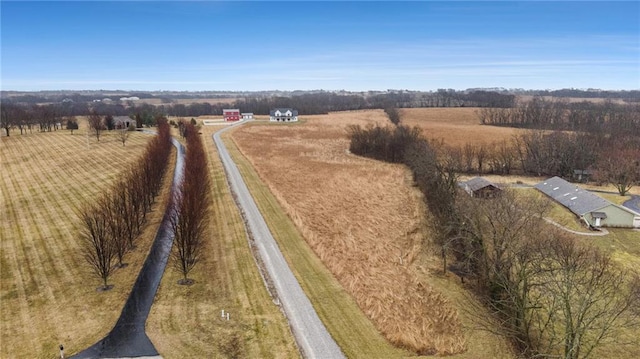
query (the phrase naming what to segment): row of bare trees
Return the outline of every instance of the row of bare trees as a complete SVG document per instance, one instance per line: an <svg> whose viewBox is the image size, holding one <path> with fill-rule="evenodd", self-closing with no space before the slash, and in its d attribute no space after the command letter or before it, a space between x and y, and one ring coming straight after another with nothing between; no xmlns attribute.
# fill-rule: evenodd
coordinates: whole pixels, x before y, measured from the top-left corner
<svg viewBox="0 0 640 359"><path fill-rule="evenodd" d="M126 252L134 247L136 239L142 231L148 213L161 189L162 181L171 150L171 142L170 129L165 119L159 123L157 136L150 141L143 156L133 164L119 181L96 201L88 204L78 212L82 227L81 236L83 254L94 272L103 282L102 289L108 289L108 279L115 269L124 265L123 259Z"/></svg>
<svg viewBox="0 0 640 359"><path fill-rule="evenodd" d="M192 284L193 280L188 278L188 275L201 258L205 242L209 220L211 199L210 194L210 182L206 154L202 140L195 125L188 122L183 122L180 127L187 142L187 147L185 157L184 175L177 190L172 197L170 206L171 212L171 223L174 234L172 255L174 266L179 270L183 277L178 283L187 285Z"/></svg>
<svg viewBox="0 0 640 359"><path fill-rule="evenodd" d="M508 175L514 173L537 176L558 176L572 180L575 170L589 170L592 175L591 179L604 183L611 183L616 187L621 195L625 195L630 188L640 183L640 139L631 137L613 138L591 133L534 130L530 130L514 136L512 140L478 145L467 144L461 147L447 147L443 142L437 146L448 164L457 172L472 174L495 174Z"/></svg>
<svg viewBox="0 0 640 359"><path fill-rule="evenodd" d="M490 107L480 109L477 113L482 124L552 130L566 130L627 136L629 135L640 136L640 104L618 104L609 100L601 103L584 101L584 102L573 103L560 99L547 99L537 96L529 101L522 101L515 106L502 108Z"/></svg>
<svg viewBox="0 0 640 359"><path fill-rule="evenodd" d="M440 247L443 263L443 271L453 270L463 278L474 279L467 282L470 290L492 314L491 318L481 317L479 308L470 308L469 312L484 328L507 336L524 356L531 357L578 359L593 356L593 350L615 334L617 330L637 324L640 310L640 283L638 273L622 269L607 256L593 247L581 245L569 235L555 231L546 224L543 219L546 208L543 204L508 191L495 199L477 199L461 194L457 184L457 159L435 142L430 142L419 135L404 143L402 160L396 161L394 156L384 155L395 134L394 130L371 127L367 129L352 128L352 151L357 154L383 160L404 163L411 169L416 185L423 193L434 235L433 241Z"/></svg>
<svg viewBox="0 0 640 359"><path fill-rule="evenodd" d="M2 128L5 130L5 135L9 136L12 129L18 128L21 134L28 133L32 133L34 128L42 132L51 132L62 128L62 123L68 118L56 106L50 105L35 105L31 107L26 107L11 103L2 103L0 106L0 120Z"/></svg>

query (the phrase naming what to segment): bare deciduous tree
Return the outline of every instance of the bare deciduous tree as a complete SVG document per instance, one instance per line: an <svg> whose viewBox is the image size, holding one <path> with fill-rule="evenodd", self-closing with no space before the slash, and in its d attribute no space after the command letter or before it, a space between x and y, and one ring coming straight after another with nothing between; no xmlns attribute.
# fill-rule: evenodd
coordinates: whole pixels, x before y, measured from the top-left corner
<svg viewBox="0 0 640 359"><path fill-rule="evenodd" d="M536 262L543 284L539 289L546 297L545 304L536 310L535 314L540 315L544 318L553 318L553 324L545 327L545 335L537 338L544 352L561 354L563 359L585 359L591 357L595 348L612 337L618 329L633 326L638 327L640 318L634 309L640 307L640 299L637 294L640 283L637 275L621 268L607 255L602 253L596 248L579 244L574 238L562 238L543 242L539 248L540 260Z"/></svg>
<svg viewBox="0 0 640 359"><path fill-rule="evenodd" d="M546 205L536 205L534 201L517 202L508 191L501 197L490 200L475 199L459 200L458 210L462 217L463 233L467 242L466 251L468 272L477 274L477 292L485 299L484 303L493 315L494 321L474 315L474 308L469 308L469 312L483 328L507 335L525 355L535 357L559 357L567 359L585 359L592 355L594 349L608 339L618 329L638 324L638 312L633 310L640 305L638 275L619 268L608 256L589 246L581 245L567 233L547 226L541 219Z"/></svg>
<svg viewBox="0 0 640 359"><path fill-rule="evenodd" d="M128 138L130 133L128 129L129 128L118 129L118 137L121 142L122 142L123 146L124 147Z"/></svg>
<svg viewBox="0 0 640 359"><path fill-rule="evenodd" d="M94 133L98 141L100 140L100 136L102 131L104 130L103 118L94 111L91 111L87 118L89 127Z"/></svg>
<svg viewBox="0 0 640 359"><path fill-rule="evenodd" d="M194 282L187 276L198 262L202 254L206 232L209 220L210 202L210 181L208 175L206 155L197 130L192 124L186 124L187 151L186 152L184 176L178 190L172 198L171 209L171 221L174 234L174 250L172 251L173 263L183 276L179 284L190 284Z"/></svg>
<svg viewBox="0 0 640 359"><path fill-rule="evenodd" d="M118 188L114 187L112 194L106 198L101 204L104 212L107 217L110 236L113 243L114 249L118 262L117 267L121 268L127 265L123 261L124 256L128 248L127 228L124 216L123 215L127 210L127 204L126 199L118 195Z"/></svg>
<svg viewBox="0 0 640 359"><path fill-rule="evenodd" d="M84 256L94 272L103 282L102 290L106 290L110 288L108 284L108 279L114 270L113 261L116 255L116 252L109 228L109 218L101 204L106 199L101 199L97 205L89 206L83 209L80 215L82 226L81 238L82 240L82 248Z"/></svg>
<svg viewBox="0 0 640 359"><path fill-rule="evenodd" d="M631 148L618 148L601 157L596 166L596 177L603 182L611 184L615 186L621 196L625 196L632 187L640 183L640 150Z"/></svg>

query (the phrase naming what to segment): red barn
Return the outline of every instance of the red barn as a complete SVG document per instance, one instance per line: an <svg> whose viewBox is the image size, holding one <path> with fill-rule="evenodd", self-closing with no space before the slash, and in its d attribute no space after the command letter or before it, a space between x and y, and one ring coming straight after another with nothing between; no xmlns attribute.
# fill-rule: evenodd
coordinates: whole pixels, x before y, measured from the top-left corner
<svg viewBox="0 0 640 359"><path fill-rule="evenodd" d="M238 109L223 109L223 115L224 121L239 121L241 117L240 116L240 110Z"/></svg>

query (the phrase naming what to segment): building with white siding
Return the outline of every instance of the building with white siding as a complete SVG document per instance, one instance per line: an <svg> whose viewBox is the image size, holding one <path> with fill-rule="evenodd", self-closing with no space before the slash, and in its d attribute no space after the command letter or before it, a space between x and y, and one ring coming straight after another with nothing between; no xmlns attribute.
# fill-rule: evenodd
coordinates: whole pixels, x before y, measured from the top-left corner
<svg viewBox="0 0 640 359"><path fill-rule="evenodd" d="M298 121L298 111L290 108L277 108L270 111L270 122L294 122Z"/></svg>
<svg viewBox="0 0 640 359"><path fill-rule="evenodd" d="M592 227L617 227L640 228L640 214L630 209L610 202L605 199L562 179L558 177L553 177L535 185L535 188L567 208L587 224Z"/></svg>

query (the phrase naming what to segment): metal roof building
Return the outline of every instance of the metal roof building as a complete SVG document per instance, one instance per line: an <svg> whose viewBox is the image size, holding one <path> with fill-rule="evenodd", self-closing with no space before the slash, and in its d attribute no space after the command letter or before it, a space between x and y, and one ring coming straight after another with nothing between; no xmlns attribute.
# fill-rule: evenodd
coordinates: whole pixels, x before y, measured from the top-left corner
<svg viewBox="0 0 640 359"><path fill-rule="evenodd" d="M640 214L635 212L630 209L614 204L590 192L564 180L558 177L553 177L535 185L535 188L547 195L568 209L590 225L596 227L604 226L613 227L629 227L640 228Z"/></svg>

